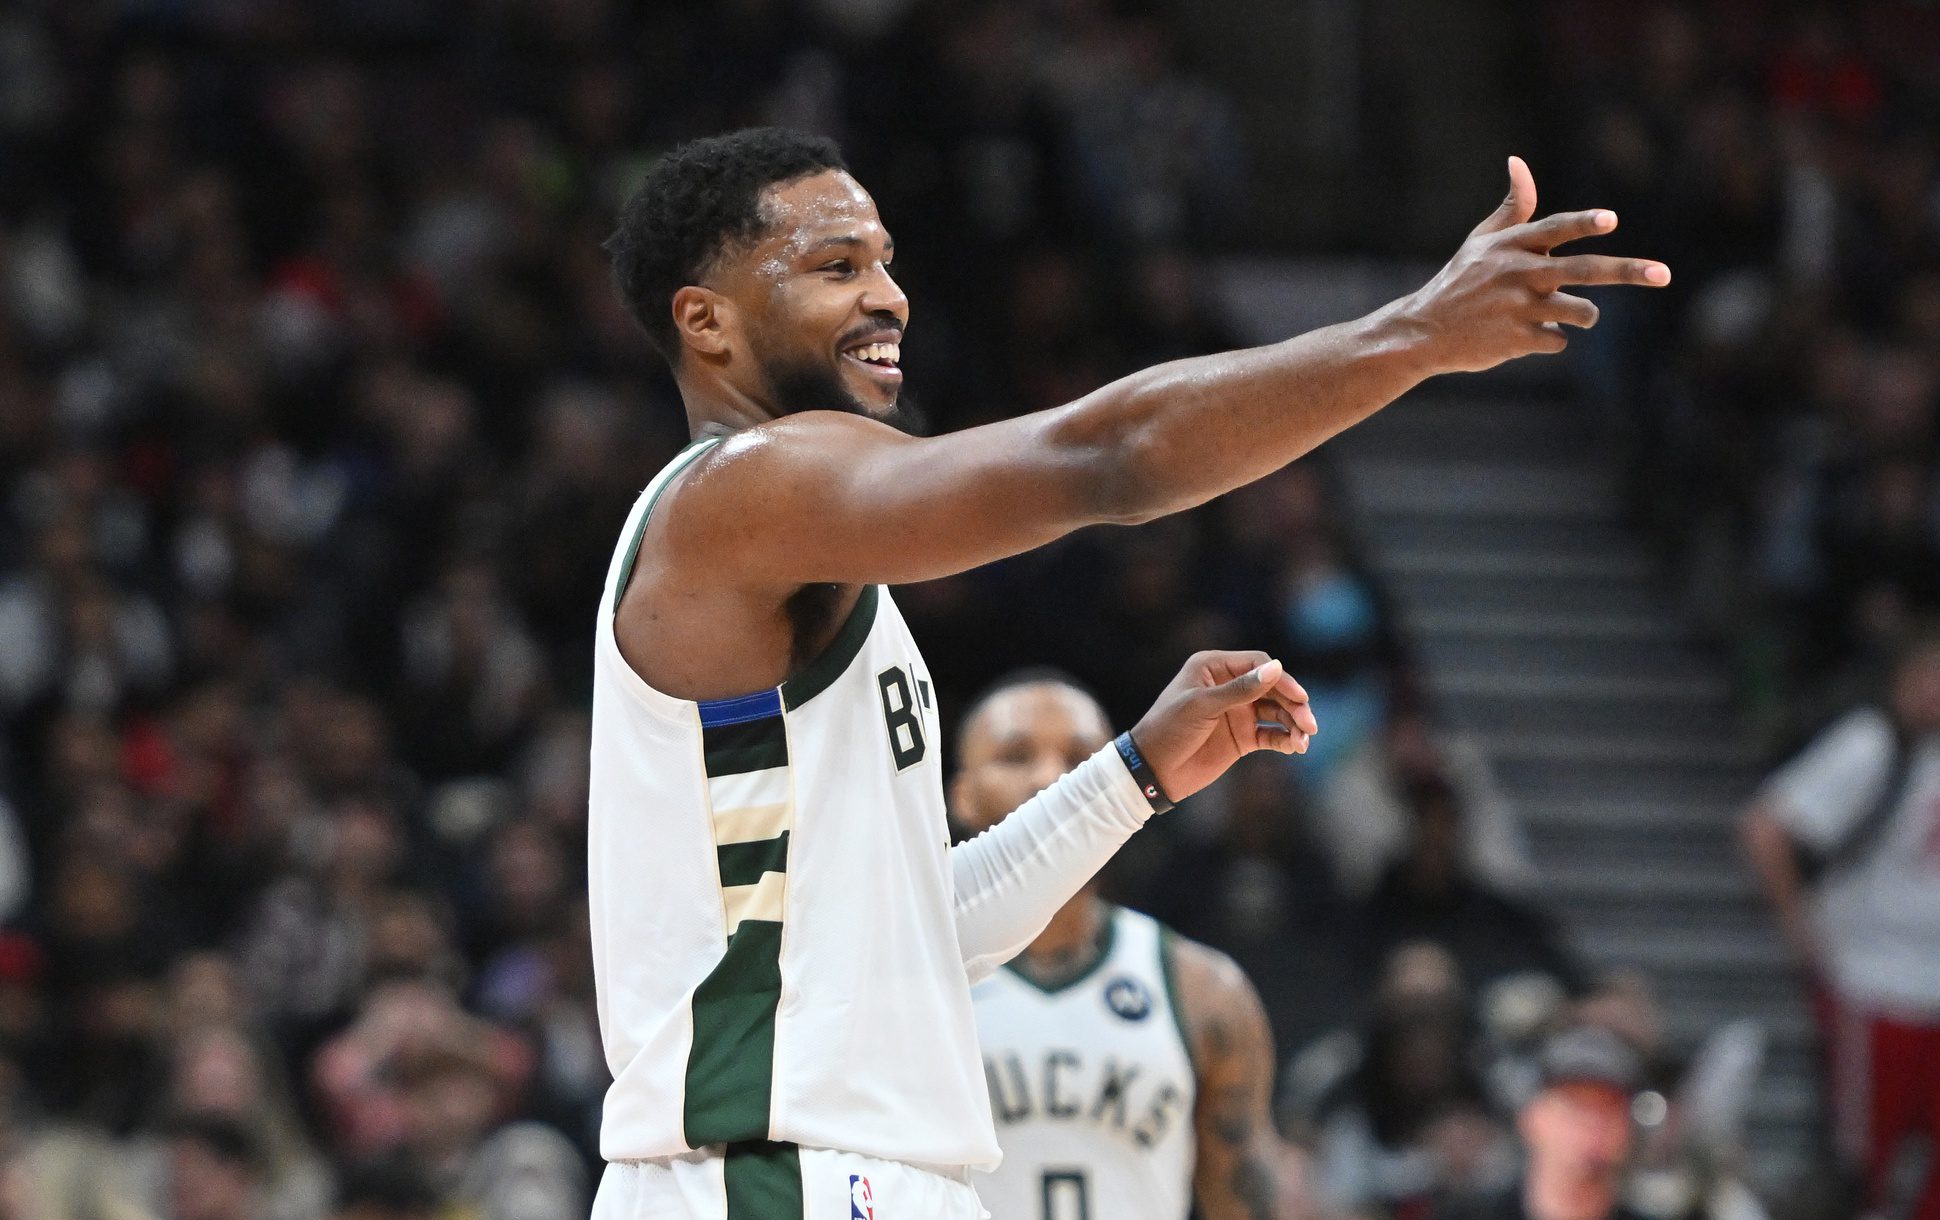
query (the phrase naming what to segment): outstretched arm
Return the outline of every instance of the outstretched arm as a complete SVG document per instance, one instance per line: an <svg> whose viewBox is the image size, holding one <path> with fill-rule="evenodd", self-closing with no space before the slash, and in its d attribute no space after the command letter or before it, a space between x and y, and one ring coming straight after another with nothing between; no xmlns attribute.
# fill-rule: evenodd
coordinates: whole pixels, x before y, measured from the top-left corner
<svg viewBox="0 0 1940 1220"><path fill-rule="evenodd" d="M1113 746L1109 746L1011 813L1001 823L950 851L958 943L969 975L974 982L1014 956L1042 931L1051 918L1151 815L1152 806ZM1244 754L1265 749L1286 753L1303 752L1317 728L1304 691L1262 652L1195 654L1130 734L1166 796L1180 800L1204 787Z"/></svg>
<svg viewBox="0 0 1940 1220"><path fill-rule="evenodd" d="M1271 1220L1307 1212L1298 1182L1287 1180L1288 1149L1272 1125L1269 1109L1274 1067L1273 1040L1262 1005L1252 984L1230 957L1195 942L1175 940L1170 945L1185 1029L1190 1042L1198 1083L1194 1118L1197 1140L1194 1188L1198 1210L1208 1220Z"/></svg>
<svg viewBox="0 0 1940 1220"><path fill-rule="evenodd" d="M1531 222L1537 197L1527 166L1512 158L1510 193L1427 286L1367 316L1271 345L1167 363L1118 380L1067 406L934 438L911 438L864 417L816 410L776 420L733 436L700 462L673 505L685 549L717 572L726 564L744 584L789 593L805 583L905 583L945 576L1038 546L1086 524L1138 522L1193 506L1275 471L1437 373L1481 369L1530 353L1559 351L1567 344L1560 327L1593 325L1597 307L1561 290L1576 284L1662 285L1670 276L1661 263L1593 255L1550 257L1554 247L1614 230L1617 218L1606 210L1564 213Z"/></svg>

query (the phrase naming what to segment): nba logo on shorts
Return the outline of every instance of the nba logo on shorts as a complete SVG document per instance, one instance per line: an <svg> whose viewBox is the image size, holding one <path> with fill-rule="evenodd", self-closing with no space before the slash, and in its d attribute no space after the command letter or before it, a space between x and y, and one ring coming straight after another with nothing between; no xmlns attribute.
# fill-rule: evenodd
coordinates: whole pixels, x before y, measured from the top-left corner
<svg viewBox="0 0 1940 1220"><path fill-rule="evenodd" d="M851 1174L849 1178L851 1220L875 1220L875 1213L873 1209L873 1192L867 1176Z"/></svg>

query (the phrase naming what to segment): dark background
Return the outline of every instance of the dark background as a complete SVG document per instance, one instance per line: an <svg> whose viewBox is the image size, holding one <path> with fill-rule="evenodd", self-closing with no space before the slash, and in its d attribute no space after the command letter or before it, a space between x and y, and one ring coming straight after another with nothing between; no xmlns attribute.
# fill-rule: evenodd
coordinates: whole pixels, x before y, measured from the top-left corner
<svg viewBox="0 0 1940 1220"><path fill-rule="evenodd" d="M1674 289L1607 306L1605 327L1567 360L1462 392L1553 396L1621 486L1624 529L1731 685L1737 741L1773 758L1865 688L1879 657L1940 599L1934 410L1940 393L1940 8L1905 0L1829 4L1275 0L731 0L711 6L611 0L15 0L0 11L0 1189L5 1217L314 1218L355 1203L392 1215L580 1216L589 1204L603 1073L592 1012L582 885L591 614L617 529L639 487L686 439L672 384L614 300L600 243L641 167L675 140L760 121L834 133L899 241L911 395L934 431L1055 405L1149 363L1270 336L1233 284L1265 278L1319 317L1345 316L1328 268L1408 286L1501 197L1505 153L1529 157L1549 208L1608 205L1624 217L1612 247L1669 261ZM1258 762L1140 839L1111 877L1115 893L1236 954L1265 994L1284 1058L1285 1133L1312 1149L1315 1206L1387 1215L1509 1164L1517 1040L1581 1001L1648 1050L1669 1082L1700 1036L1637 974L1561 934L1517 810L1433 687L1327 452L1203 509L1134 530L1100 529L965 576L899 591L949 713L1010 667L1050 662L1080 677L1128 725L1194 647L1266 647L1310 687L1326 730L1304 763ZM1810 1157L1808 1098L1793 1143L1762 1151L1743 1131L1705 1165L1777 1197ZM1362 804L1394 834L1371 853L1329 838Z"/></svg>

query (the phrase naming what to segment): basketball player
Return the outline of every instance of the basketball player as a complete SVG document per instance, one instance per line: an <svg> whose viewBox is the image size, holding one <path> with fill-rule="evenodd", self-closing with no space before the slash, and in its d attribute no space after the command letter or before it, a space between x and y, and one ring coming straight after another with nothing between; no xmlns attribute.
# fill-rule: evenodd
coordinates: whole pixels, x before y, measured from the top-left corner
<svg viewBox="0 0 1940 1220"><path fill-rule="evenodd" d="M1303 693L1265 654L1197 655L1139 724L975 841L947 848L933 692L921 657L884 585L941 577L1032 548L1092 523L1135 523L1189 507L1273 471L1431 375L1563 347L1559 324L1590 325L1595 306L1558 290L1569 283L1663 283L1662 265L1602 256L1548 257L1552 246L1612 228L1609 213L1566 213L1530 223L1535 193L1526 168L1513 161L1511 194L1427 287L1365 318L1272 346L1154 367L1061 408L927 440L891 428L901 386L900 341L910 310L890 271L894 245L872 202L829 141L765 128L687 144L651 167L609 244L622 299L671 366L695 441L644 489L621 532L598 614L589 823L592 942L605 1053L615 1078L603 1108L600 1220L649 1217L974 1220L982 1214L967 1174L999 1161L968 987L1020 949L1143 821L1255 749L1300 750L1315 727Z"/></svg>
<svg viewBox="0 0 1940 1220"><path fill-rule="evenodd" d="M972 995L1003 1160L998 1170L973 1179L985 1206L1005 1220L1185 1220L1195 1201L1204 1220L1270 1220L1281 1212L1283 1150L1269 1117L1274 1058L1271 1033L1256 991L1230 957L1175 935L1146 915L1108 905L1088 883L1019 956L973 988ZM1002 680L967 714L959 733L959 769L949 790L951 810L965 830L981 833L1103 747L1112 737L1105 713L1093 698L1059 675L1028 672Z"/></svg>

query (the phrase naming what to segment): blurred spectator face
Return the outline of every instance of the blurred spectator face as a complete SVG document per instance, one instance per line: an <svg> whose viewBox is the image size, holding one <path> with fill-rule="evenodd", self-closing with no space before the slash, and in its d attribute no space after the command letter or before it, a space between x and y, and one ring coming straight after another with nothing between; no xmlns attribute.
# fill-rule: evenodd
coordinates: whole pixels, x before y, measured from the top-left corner
<svg viewBox="0 0 1940 1220"><path fill-rule="evenodd" d="M466 1056L452 1055L425 1066L411 1087L407 1099L410 1146L433 1162L466 1152L477 1145L493 1128L499 1093L491 1074L479 1063Z"/></svg>
<svg viewBox="0 0 1940 1220"><path fill-rule="evenodd" d="M723 342L744 348L752 358L753 372L767 383L759 395L783 414L835 407L888 420L894 418L902 382L901 370L867 363L847 353L864 341L898 341L909 304L887 269L894 252L872 199L848 173L825 172L771 188L763 198L768 231L738 257L724 258L718 271L709 277L711 294L725 298L729 308L713 315L724 320ZM703 299L676 295L677 317L683 301Z"/></svg>
<svg viewBox="0 0 1940 1220"><path fill-rule="evenodd" d="M983 703L964 730L960 748L960 768L951 788L953 812L968 831L976 834L997 824L1010 812L1101 749L1112 737L1103 711L1089 696L1063 683L1048 680L1001 690Z"/></svg>
<svg viewBox="0 0 1940 1220"><path fill-rule="evenodd" d="M495 842L492 859L492 875L495 893L503 910L516 922L530 926L550 918L557 913L566 879L564 864L557 844L545 830L531 823L515 822L505 828Z"/></svg>
<svg viewBox="0 0 1940 1220"><path fill-rule="evenodd" d="M1620 1090L1606 1085L1587 1083L1563 1083L1544 1089L1522 1109L1518 1125L1529 1150L1529 1176L1532 1192L1563 1207L1572 1216L1601 1217L1611 1205L1630 1153L1632 1136L1628 1100Z"/></svg>
<svg viewBox="0 0 1940 1220"><path fill-rule="evenodd" d="M62 938L69 941L97 943L115 940L129 933L134 923L136 902L127 878L119 871L97 860L78 855L69 860L56 879L54 899L57 928Z"/></svg>
<svg viewBox="0 0 1940 1220"><path fill-rule="evenodd" d="M170 980L167 1001L169 1026L179 1038L192 1031L212 1026L227 1026L241 1023L248 1016L248 1003L234 969L228 958L217 952L201 952L186 957L175 967Z"/></svg>
<svg viewBox="0 0 1940 1220"><path fill-rule="evenodd" d="M1398 947L1389 957L1383 968L1378 999L1382 1008L1397 1008L1420 1005L1460 1006L1463 1002L1459 969L1452 955L1443 946L1418 940Z"/></svg>
<svg viewBox="0 0 1940 1220"><path fill-rule="evenodd" d="M398 977L445 977L455 969L456 957L445 930L429 902L415 894L396 894L380 902L370 922L368 955L368 969L372 975Z"/></svg>
<svg viewBox="0 0 1940 1220"><path fill-rule="evenodd" d="M91 782L105 782L115 779L120 773L119 744L111 726L100 716L70 711L55 723L49 748L51 778L57 787L70 793Z"/></svg>
<svg viewBox="0 0 1940 1220"><path fill-rule="evenodd" d="M1925 733L1940 730L1940 639L1927 639L1918 644L1900 663L1895 672L1892 701L1896 716L1907 730L1914 733Z"/></svg>
<svg viewBox="0 0 1940 1220"><path fill-rule="evenodd" d="M379 777L387 760L384 720L378 709L369 700L342 694L329 700L327 717L317 727L321 735L315 757L319 775L327 782L346 785Z"/></svg>
<svg viewBox="0 0 1940 1220"><path fill-rule="evenodd" d="M190 1037L178 1053L171 1083L172 1099L178 1111L246 1116L257 1108L263 1097L262 1071L253 1047L241 1033L233 1029L208 1029Z"/></svg>

